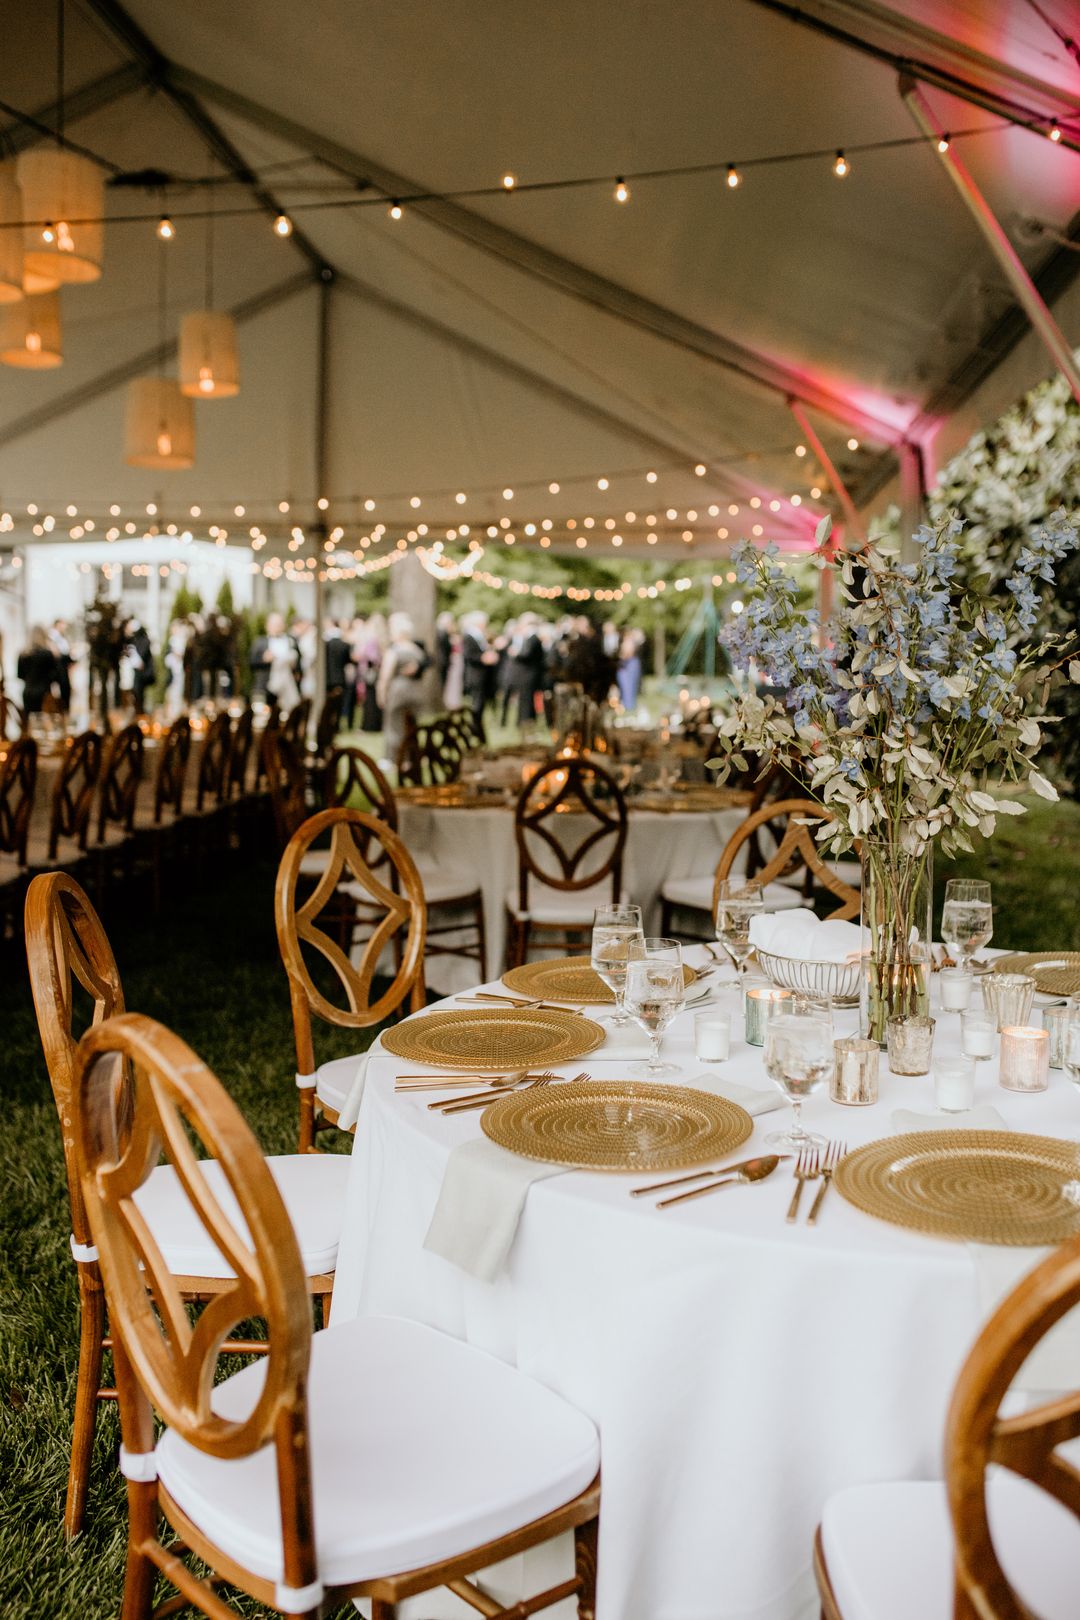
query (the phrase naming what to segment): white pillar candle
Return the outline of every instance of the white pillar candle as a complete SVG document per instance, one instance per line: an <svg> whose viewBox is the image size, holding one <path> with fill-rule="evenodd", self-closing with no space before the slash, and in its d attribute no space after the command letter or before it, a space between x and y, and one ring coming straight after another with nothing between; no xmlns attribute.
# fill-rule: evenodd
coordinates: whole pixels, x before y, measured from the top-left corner
<svg viewBox="0 0 1080 1620"><path fill-rule="evenodd" d="M975 1060L971 1057L942 1057L936 1061L934 1066L935 1098L938 1108L947 1112L962 1112L972 1108L974 1101L975 1075Z"/></svg>
<svg viewBox="0 0 1080 1620"><path fill-rule="evenodd" d="M697 1014L694 1021L695 1053L698 1059L707 1062L724 1062L730 1057L731 1021L727 1014L711 1011Z"/></svg>
<svg viewBox="0 0 1080 1620"><path fill-rule="evenodd" d="M967 1009L974 986L974 976L959 969L943 969L939 975L942 1010L962 1012Z"/></svg>
<svg viewBox="0 0 1080 1620"><path fill-rule="evenodd" d="M993 1054L996 1029L996 1022L992 1016L979 1010L972 1009L961 1014L961 1042L964 1055L980 1060L991 1058Z"/></svg>

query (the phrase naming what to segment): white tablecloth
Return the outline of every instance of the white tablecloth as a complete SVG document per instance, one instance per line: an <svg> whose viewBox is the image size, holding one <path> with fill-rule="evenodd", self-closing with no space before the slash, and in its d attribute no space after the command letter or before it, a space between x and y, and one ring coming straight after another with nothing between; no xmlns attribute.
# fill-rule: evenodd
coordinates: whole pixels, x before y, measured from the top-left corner
<svg viewBox="0 0 1080 1620"><path fill-rule="evenodd" d="M601 1433L603 1486L598 1620L808 1620L817 1613L810 1570L811 1537L828 1494L861 1481L940 1478L942 1437L950 1388L981 1321L975 1272L967 1247L903 1231L863 1215L831 1191L816 1229L783 1221L793 1182L785 1165L771 1180L662 1210L628 1196L629 1177L573 1171L532 1185L504 1276L484 1284L423 1248L450 1148L480 1132L478 1113L446 1118L426 1109L430 1096L394 1096L394 1057L373 1057L357 1131L333 1304L334 1320L383 1311L422 1320L498 1355L562 1394L594 1419ZM1020 1097L997 1086L997 1059L979 1065L976 1101L992 1103L1010 1127L1080 1139L1080 1093L1055 1070L1047 1093ZM808 1125L852 1146L890 1133L894 1107L933 1108L931 1081L889 1077L883 1057L882 1097L875 1108L841 1108L819 1094L804 1109ZM716 1071L730 1080L766 1085L759 1051L744 1045L738 1020L732 1058ZM688 1013L667 1033L664 1050L697 1075ZM959 1049L959 1017L938 1014L937 1052ZM579 1063L598 1079L627 1073L626 1063L606 1068L602 1050ZM740 1156L748 1156L785 1115L761 1117Z"/></svg>
<svg viewBox="0 0 1080 1620"><path fill-rule="evenodd" d="M437 863L442 861L475 876L483 892L487 951L487 973L497 976L505 965L507 927L506 898L519 882L513 808L482 806L468 809L432 808L403 804L399 806L399 832L410 851ZM745 810L737 808L706 812L659 813L631 808L623 869L623 888L642 908L647 933L659 932L660 890L666 879L714 872L724 848L745 817ZM446 992L462 990L475 982L473 964L451 958L435 958L428 966L428 985Z"/></svg>

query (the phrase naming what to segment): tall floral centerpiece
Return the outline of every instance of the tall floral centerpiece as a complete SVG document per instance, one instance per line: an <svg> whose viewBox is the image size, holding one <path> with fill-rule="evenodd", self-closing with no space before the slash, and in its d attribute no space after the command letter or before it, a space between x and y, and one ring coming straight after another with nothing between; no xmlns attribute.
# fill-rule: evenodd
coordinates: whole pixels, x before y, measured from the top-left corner
<svg viewBox="0 0 1080 1620"><path fill-rule="evenodd" d="M1077 530L1061 511L1029 534L998 602L954 585L962 525L951 516L917 533L918 561L900 562L872 543L842 555L838 609L823 627L815 611L798 608L798 588L780 560L777 546L740 545L733 559L738 580L749 589L744 612L724 635L736 666L756 670L781 696L744 694L719 727L719 757L709 763L723 775L749 766L748 754L787 765L831 816L815 835L832 856L858 847L863 863L863 919L870 932L866 985L867 1034L883 1043L888 1018L926 1010L932 853L972 851L971 834L993 835L998 814L1023 815L1023 806L1001 788L1016 783L1052 800L1058 793L1031 762L1041 743L1047 695L1057 679L1080 681L1075 635L1030 640L1038 616L1040 583L1053 584L1056 564L1077 545ZM827 518L818 528L817 566L830 566Z"/></svg>

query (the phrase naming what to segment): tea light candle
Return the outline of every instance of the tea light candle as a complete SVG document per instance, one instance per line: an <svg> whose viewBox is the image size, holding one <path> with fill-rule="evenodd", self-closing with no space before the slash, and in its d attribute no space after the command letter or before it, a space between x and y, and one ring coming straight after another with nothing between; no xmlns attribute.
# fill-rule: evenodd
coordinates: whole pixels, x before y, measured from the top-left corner
<svg viewBox="0 0 1080 1620"><path fill-rule="evenodd" d="M1003 1087L1014 1091L1035 1092L1046 1090L1048 1086L1049 1068L1049 1036L1045 1030L1020 1026L1005 1026L1001 1032L1001 1049L999 1081Z"/></svg>
<svg viewBox="0 0 1080 1620"><path fill-rule="evenodd" d="M1069 1005L1045 1007L1042 1012L1042 1020L1049 1039L1049 1064L1051 1068L1062 1069L1065 1065L1066 1041L1066 1032L1073 1009Z"/></svg>
<svg viewBox="0 0 1080 1620"><path fill-rule="evenodd" d="M792 1000L790 990L769 986L753 986L746 991L744 1008L745 1022L745 1038L748 1045L763 1046L768 1018L777 1005Z"/></svg>
<svg viewBox="0 0 1080 1620"><path fill-rule="evenodd" d="M961 1012L967 1009L974 986L974 975L957 968L942 970L939 975L942 1010Z"/></svg>
<svg viewBox="0 0 1080 1620"><path fill-rule="evenodd" d="M996 1020L989 1014L976 1009L971 1009L961 1014L961 1044L964 1055L979 1060L989 1059L993 1054L996 1029Z"/></svg>
<svg viewBox="0 0 1080 1620"><path fill-rule="evenodd" d="M834 1045L835 1064L830 1086L830 1100L844 1105L857 1106L874 1104L878 1099L879 1048L876 1041L854 1037L835 1040Z"/></svg>
<svg viewBox="0 0 1080 1620"><path fill-rule="evenodd" d="M972 1108L974 1101L975 1075L975 1061L972 1057L954 1056L939 1058L934 1066L935 1100L938 1108L947 1112L963 1112Z"/></svg>
<svg viewBox="0 0 1080 1620"><path fill-rule="evenodd" d="M707 1062L724 1062L730 1057L731 1021L727 1014L711 1011L697 1014L694 1021L695 1053L698 1059Z"/></svg>

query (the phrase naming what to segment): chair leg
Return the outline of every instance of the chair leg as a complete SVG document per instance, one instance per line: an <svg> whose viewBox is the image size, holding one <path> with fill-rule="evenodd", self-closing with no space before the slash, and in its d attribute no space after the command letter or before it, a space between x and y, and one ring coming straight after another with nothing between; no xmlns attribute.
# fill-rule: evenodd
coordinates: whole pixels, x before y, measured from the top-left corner
<svg viewBox="0 0 1080 1620"><path fill-rule="evenodd" d="M157 1572L155 1564L142 1548L155 1537L157 1524L156 1484L129 1482L127 1486L128 1498L128 1546L121 1620L150 1620Z"/></svg>
<svg viewBox="0 0 1080 1620"><path fill-rule="evenodd" d="M396 1605L387 1601L372 1597L371 1604L371 1620L395 1620L396 1612Z"/></svg>
<svg viewBox="0 0 1080 1620"><path fill-rule="evenodd" d="M101 1380L105 1310L104 1294L100 1280L90 1274L85 1266L79 1266L80 1317L80 1341L74 1418L64 1523L65 1535L69 1540L81 1532L84 1523L98 1402L97 1395Z"/></svg>
<svg viewBox="0 0 1080 1620"><path fill-rule="evenodd" d="M575 1529L575 1573L582 1583L578 1598L578 1620L594 1620L596 1602L598 1519L594 1519Z"/></svg>
<svg viewBox="0 0 1080 1620"><path fill-rule="evenodd" d="M316 1151L315 1139L314 1092L312 1088L299 1088L299 1135L298 1152L307 1153Z"/></svg>
<svg viewBox="0 0 1080 1620"><path fill-rule="evenodd" d="M475 905L478 957L482 978L486 981L487 975L486 934L482 894L478 895Z"/></svg>
<svg viewBox="0 0 1080 1620"><path fill-rule="evenodd" d="M661 925L660 932L662 937L672 938L673 903L666 899L661 900Z"/></svg>

